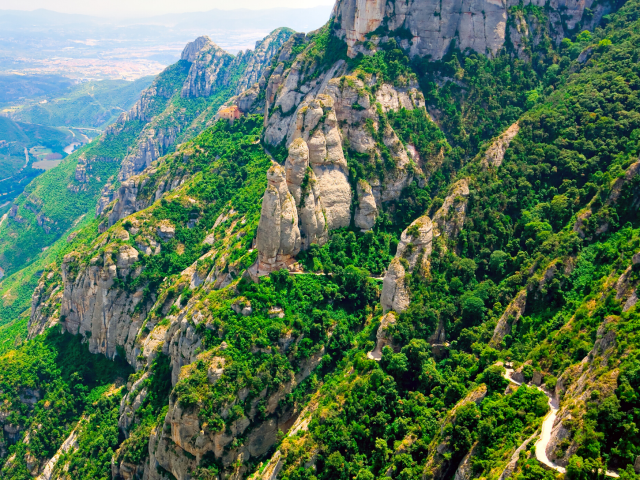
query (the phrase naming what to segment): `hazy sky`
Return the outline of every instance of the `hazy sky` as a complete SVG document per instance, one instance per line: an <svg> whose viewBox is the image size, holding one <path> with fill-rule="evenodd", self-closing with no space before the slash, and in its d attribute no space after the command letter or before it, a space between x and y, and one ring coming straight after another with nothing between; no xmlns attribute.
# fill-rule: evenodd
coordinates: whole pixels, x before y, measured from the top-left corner
<svg viewBox="0 0 640 480"><path fill-rule="evenodd" d="M150 15L211 10L216 8L223 9L235 9L242 8L261 9L281 7L292 7L297 8L312 7L320 5L332 5L335 0L178 0L49 0L4 0L0 0L0 9L13 10L31 10L42 8L68 13L77 13L95 15L120 16L135 15Z"/></svg>

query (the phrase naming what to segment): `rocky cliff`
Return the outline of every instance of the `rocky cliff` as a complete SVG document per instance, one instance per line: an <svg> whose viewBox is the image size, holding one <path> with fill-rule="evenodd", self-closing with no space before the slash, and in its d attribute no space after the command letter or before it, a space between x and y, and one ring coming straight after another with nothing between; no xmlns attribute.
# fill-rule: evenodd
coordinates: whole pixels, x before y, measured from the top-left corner
<svg viewBox="0 0 640 480"><path fill-rule="evenodd" d="M496 55L509 39L514 44L519 44L526 24L516 21L521 18L516 10L510 10L519 2L484 0L477 2L454 1L445 3L419 0L366 1L362 0L338 0L334 9L335 28L338 36L346 41L349 47L349 55L353 57L359 52L368 53L375 49L378 42L395 37L403 48L408 50L412 56L428 57L433 60L440 60L453 45L463 51L469 49L482 54ZM592 1L578 2L571 0L560 0L549 3L549 23L557 42L581 25L596 25L603 16L611 11L611 5ZM543 7L545 2L534 1L524 3ZM585 11L590 12L585 20Z"/></svg>
<svg viewBox="0 0 640 480"><path fill-rule="evenodd" d="M118 134L131 122L142 122L146 124L122 162L118 176L121 185L120 189L106 188L95 211L99 215L106 211L109 204L115 201L115 206L109 211L109 225L113 225L117 220L151 204L145 199L136 200L137 180L128 181L134 176L141 174L157 160L172 150L178 142L194 137L213 122L218 109L227 98L234 94L239 95L254 85L256 78L261 78L275 56L294 32L288 29L281 28L274 31L262 41L257 42L255 51L241 52L235 57L222 50L207 37L200 37L186 46L181 56L181 61L159 77L129 112L122 114L114 126L105 133L106 138ZM186 116L181 105L202 97L206 99L205 105L195 105L195 115ZM159 109L155 99L160 96L168 103Z"/></svg>

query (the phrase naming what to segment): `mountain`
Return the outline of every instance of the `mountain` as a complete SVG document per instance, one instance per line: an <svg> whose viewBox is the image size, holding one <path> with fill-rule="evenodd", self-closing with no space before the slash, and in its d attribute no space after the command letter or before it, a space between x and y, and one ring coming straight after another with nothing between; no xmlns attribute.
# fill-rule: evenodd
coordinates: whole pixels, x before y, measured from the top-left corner
<svg viewBox="0 0 640 480"><path fill-rule="evenodd" d="M579 479L613 477L635 480L640 477L640 318L637 313L640 255L640 101L640 1L612 4L471 4L443 10L426 2L338 0L330 21L318 31L282 38L248 82L227 83L228 74L241 79L238 61L202 38L187 46L180 62L166 71L95 147L80 153L76 171L90 177L103 158L120 158L118 173L98 204L97 217L54 245L33 292L27 333L22 319L0 329L3 440L2 475L7 478L279 479ZM214 98L192 116L185 101ZM7 336L21 334L11 346Z"/></svg>
<svg viewBox="0 0 640 480"><path fill-rule="evenodd" d="M41 100L37 97L38 102L26 105L15 112L11 117L17 120L42 125L58 127L63 126L97 128L103 128L113 123L124 110L128 110L137 100L141 91L147 88L153 81L153 77L145 77L131 82L120 80L89 81L74 86L66 91L59 92L52 98ZM30 99L36 96L30 94Z"/></svg>
<svg viewBox="0 0 640 480"><path fill-rule="evenodd" d="M121 114L116 122L109 127L101 137L69 156L56 168L36 178L13 203L11 209L12 213L3 223L0 233L0 266L8 277L35 262L40 266L32 272L39 273L49 253L47 249L60 239L65 238L82 222L93 217L96 209L101 212L121 186L130 176L138 173L158 158L174 150L176 145L198 134L212 121L218 109L228 98L242 91L259 76L280 45L286 41L293 32L287 29L278 29L264 39L255 50L242 52L235 56L226 53L204 36L186 46L181 60L161 73L130 110ZM37 278L26 283L22 280L16 284L7 277L0 288L6 302L0 308L0 318L5 323L26 309Z"/></svg>

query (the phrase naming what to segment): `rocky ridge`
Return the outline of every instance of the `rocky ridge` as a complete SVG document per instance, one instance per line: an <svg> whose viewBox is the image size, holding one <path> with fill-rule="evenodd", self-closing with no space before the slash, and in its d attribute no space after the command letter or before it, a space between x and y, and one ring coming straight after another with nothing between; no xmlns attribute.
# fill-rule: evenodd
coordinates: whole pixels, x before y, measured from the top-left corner
<svg viewBox="0 0 640 480"><path fill-rule="evenodd" d="M372 1L348 0L338 0L333 14L337 35L345 40L349 47L349 56L354 57L359 53L371 53L379 42L383 43L389 38L397 38L399 44L413 56L428 57L434 60L441 60L453 44L462 51L469 49L482 54L496 55L508 40L518 48L523 44L522 39L530 34L525 18L516 10L511 13L511 7L518 5L516 1L497 2L486 0L478 2L450 2L445 4L433 1L413 0ZM550 3L549 21L555 42L559 43L565 35L580 26L586 27L597 24L613 7L608 3L586 2L574 2L570 0L558 0ZM542 7L544 2L534 1L526 3ZM587 8L590 14L585 16Z"/></svg>
<svg viewBox="0 0 640 480"><path fill-rule="evenodd" d="M212 123L219 105L218 93L223 95L230 89L228 95L239 95L252 86L255 79L263 74L280 48L294 32L288 29L277 29L256 45L255 51L240 52L235 58L217 46L206 36L200 37L186 46L181 56L181 63L169 68L183 73L178 74L179 84L172 78L167 81L156 82L142 94L141 98L130 111L122 114L115 124L105 132L105 138L118 134L131 122L142 122L146 124L135 143L122 162L118 176L119 182L125 182L135 175L140 174L155 161L170 151L179 141L194 137ZM192 118L185 118L183 110L172 99L178 95L186 101L200 97L209 98L212 103ZM99 202L96 213L100 215L105 211L108 204L118 199L121 193L112 189L107 189ZM166 104L158 114L155 98L164 98Z"/></svg>

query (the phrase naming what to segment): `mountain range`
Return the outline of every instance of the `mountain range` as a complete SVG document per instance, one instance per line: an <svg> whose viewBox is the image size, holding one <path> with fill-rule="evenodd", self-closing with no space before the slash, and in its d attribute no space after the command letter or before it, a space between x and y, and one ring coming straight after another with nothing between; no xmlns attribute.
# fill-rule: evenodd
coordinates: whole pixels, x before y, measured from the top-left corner
<svg viewBox="0 0 640 480"><path fill-rule="evenodd" d="M2 478L221 479L322 479L519 480L640 479L640 315L637 311L640 259L640 2L434 2L422 0L337 0L327 24L307 34L280 27L250 50L232 56L203 35L187 45L180 56L102 136L32 182L0 226L0 264L9 275L0 285L0 365L0 462Z"/></svg>

